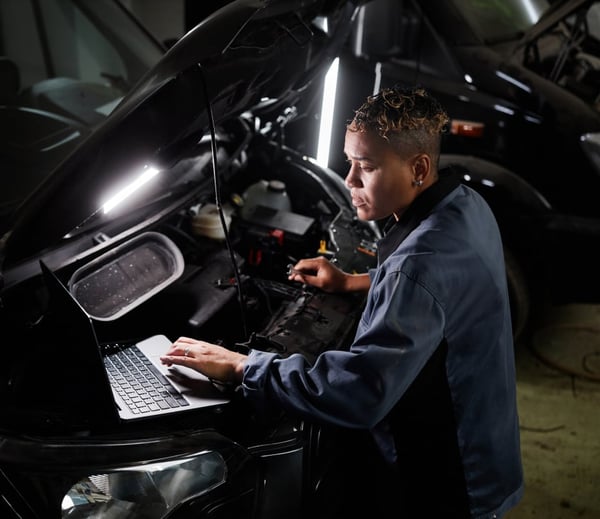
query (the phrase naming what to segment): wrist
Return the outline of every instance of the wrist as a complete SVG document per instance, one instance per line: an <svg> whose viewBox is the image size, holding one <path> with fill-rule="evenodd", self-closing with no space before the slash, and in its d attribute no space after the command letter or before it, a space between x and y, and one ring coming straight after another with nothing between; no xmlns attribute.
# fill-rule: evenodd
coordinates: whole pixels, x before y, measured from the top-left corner
<svg viewBox="0 0 600 519"><path fill-rule="evenodd" d="M370 278L368 274L345 274L345 291L351 292L352 291L367 291L370 286Z"/></svg>
<svg viewBox="0 0 600 519"><path fill-rule="evenodd" d="M240 355L235 364L233 372L234 380L238 384L242 382L243 378L244 370L246 363L247 359L247 355L238 354Z"/></svg>

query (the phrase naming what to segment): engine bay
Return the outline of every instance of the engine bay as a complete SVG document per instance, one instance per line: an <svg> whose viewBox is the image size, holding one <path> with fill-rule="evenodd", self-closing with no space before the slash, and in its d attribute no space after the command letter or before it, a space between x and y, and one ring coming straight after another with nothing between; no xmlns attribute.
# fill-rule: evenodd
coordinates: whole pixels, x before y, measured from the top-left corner
<svg viewBox="0 0 600 519"><path fill-rule="evenodd" d="M253 145L219 148L219 200L210 178L210 146L203 144L194 159L176 163L171 170L189 179L174 192L187 194L182 198L144 202L102 224L87 224L65 242L61 255L76 259L53 272L91 319L98 343L131 342L159 333L171 340L186 336L213 342L244 353L254 348L286 356L301 352L310 362L324 351L349 347L367 294L332 294L288 280L288 270L301 258L324 256L347 272L363 273L376 264L375 242L378 237L378 226L358 220L341 177L258 132L244 141ZM5 326L17 335L26 336L33 347L26 352L17 349L11 371L3 375L9 403L25 391L32 377L52 385L47 365L57 362L65 370L64 359L54 355L74 347L65 345L65 332L69 326L44 289L42 275L21 286L37 283L38 301L32 301L30 290L8 292L1 315ZM140 214L149 225L112 245L110 236L122 236L125 228L139 229ZM64 388L63 398L71 400L78 391ZM247 131L248 125L235 125L236 131ZM39 404L56 413L56 408L47 403ZM31 362L32 348L39 363Z"/></svg>
<svg viewBox="0 0 600 519"><path fill-rule="evenodd" d="M68 284L80 303L90 300L95 308L104 305L103 316L94 316L94 308L87 308L92 317L100 317L95 324L100 338L111 340L115 337L163 333L172 339L184 335L235 345L275 351L284 355L301 351L311 358L324 350L348 346L361 306L361 296L329 294L288 281L288 268L300 259L323 255L348 272L366 272L376 261L374 241L377 235L375 226L358 221L346 197L340 178L321 178L312 162L265 139L261 148L254 141L252 154L229 157L230 170L221 171L226 181L221 184L221 213L212 192L203 191L191 204L162 221L148 236L147 241L169 240L179 259L163 245L163 252L172 259L147 260L161 255L149 253L132 254L126 243L108 254L110 265L124 263L135 275L107 276L101 281L93 280L106 270L97 258L81 266L71 274ZM131 308L124 313L116 293L139 294L125 305ZM82 288L85 284L96 288L93 297L87 297ZM117 301L116 318L110 317L110 300ZM146 287L133 286L146 278ZM182 270L170 280L171 270ZM138 275L153 269L155 274ZM112 281L114 290L107 289Z"/></svg>

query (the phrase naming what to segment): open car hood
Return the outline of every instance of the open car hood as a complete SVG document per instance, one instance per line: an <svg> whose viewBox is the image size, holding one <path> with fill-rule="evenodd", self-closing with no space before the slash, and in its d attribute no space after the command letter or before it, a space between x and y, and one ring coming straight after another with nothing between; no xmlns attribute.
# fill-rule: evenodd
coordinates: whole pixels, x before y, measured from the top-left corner
<svg viewBox="0 0 600 519"><path fill-rule="evenodd" d="M151 206L153 218L160 217L163 205L165 212L193 189L194 179L190 180L188 189L178 176L182 170L175 165L186 156L193 156L195 145L215 134L215 129L229 119L247 112L274 120L285 107L293 103L312 81L324 71L343 42L355 9L350 2L320 0L286 1L239 0L229 4L206 19L174 45L159 63L144 76L100 127L73 152L21 206L5 246L4 267L40 257L46 250L58 248L69 238L86 234L102 236L107 226L112 226L110 237L144 227L149 213L143 209ZM127 187L141 183L141 178L149 181L129 197L127 208L117 207L107 212L106 202ZM120 227L116 222L127 218L127 224Z"/></svg>

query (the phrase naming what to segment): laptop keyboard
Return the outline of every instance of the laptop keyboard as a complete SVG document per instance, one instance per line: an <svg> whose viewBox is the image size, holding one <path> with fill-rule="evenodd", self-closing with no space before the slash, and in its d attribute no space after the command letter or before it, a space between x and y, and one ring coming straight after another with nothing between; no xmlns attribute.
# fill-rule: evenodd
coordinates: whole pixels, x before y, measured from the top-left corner
<svg viewBox="0 0 600 519"><path fill-rule="evenodd" d="M153 411L188 406L189 404L179 392L169 381L135 345L127 345L112 344L103 346L104 360L111 386L129 408L132 413L142 415Z"/></svg>

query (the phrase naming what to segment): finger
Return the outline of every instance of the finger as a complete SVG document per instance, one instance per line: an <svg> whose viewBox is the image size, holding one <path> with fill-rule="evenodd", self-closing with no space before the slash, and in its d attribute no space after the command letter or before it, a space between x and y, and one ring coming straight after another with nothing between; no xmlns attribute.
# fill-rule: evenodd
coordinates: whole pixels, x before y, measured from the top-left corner
<svg viewBox="0 0 600 519"><path fill-rule="evenodd" d="M288 279L294 281L306 282L306 278L313 278L318 275L318 271L314 269L306 268L299 269L295 268L288 274Z"/></svg>
<svg viewBox="0 0 600 519"><path fill-rule="evenodd" d="M178 365L185 366L190 364L191 357L187 357L182 355L165 355L158 357L161 363L168 366L174 365Z"/></svg>
<svg viewBox="0 0 600 519"><path fill-rule="evenodd" d="M178 357L170 355L164 355L159 357L160 362L164 365L169 366L169 367L175 364L178 364Z"/></svg>
<svg viewBox="0 0 600 519"><path fill-rule="evenodd" d="M198 343L190 343L192 342L184 343L186 342L178 344L177 353L181 357L191 359L196 358L196 353L198 353L199 346Z"/></svg>
<svg viewBox="0 0 600 519"><path fill-rule="evenodd" d="M297 272L296 272L289 275L288 278L291 281L295 281L304 283L306 282L305 277L305 275Z"/></svg>
<svg viewBox="0 0 600 519"><path fill-rule="evenodd" d="M190 343L192 344L197 343L200 342L195 339L188 337L184 336L180 336L175 342L184 343Z"/></svg>
<svg viewBox="0 0 600 519"><path fill-rule="evenodd" d="M177 343L173 343L165 353L165 356L188 356L191 351L190 347L184 344L180 344L176 342Z"/></svg>
<svg viewBox="0 0 600 519"><path fill-rule="evenodd" d="M192 344L197 344L198 342L197 340L187 337L179 337L175 342L174 340L173 346L180 347L184 347L188 346Z"/></svg>
<svg viewBox="0 0 600 519"><path fill-rule="evenodd" d="M322 264L321 258L305 258L307 259L302 259L295 264L294 269L304 272L314 272L318 271L320 264Z"/></svg>
<svg viewBox="0 0 600 519"><path fill-rule="evenodd" d="M199 342L193 339L186 337L180 337L172 344L166 354L169 355L185 355L191 351L191 346Z"/></svg>

